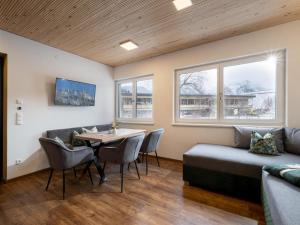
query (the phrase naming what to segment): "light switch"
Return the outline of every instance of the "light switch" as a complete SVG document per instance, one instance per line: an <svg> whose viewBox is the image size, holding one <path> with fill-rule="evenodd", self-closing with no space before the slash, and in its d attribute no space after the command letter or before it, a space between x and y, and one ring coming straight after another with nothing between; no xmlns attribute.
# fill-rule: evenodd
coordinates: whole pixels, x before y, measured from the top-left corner
<svg viewBox="0 0 300 225"><path fill-rule="evenodd" d="M21 105L23 105L23 100L21 99L17 99L16 102L16 104Z"/></svg>
<svg viewBox="0 0 300 225"><path fill-rule="evenodd" d="M19 125L23 125L24 123L24 117L23 112L19 111L16 113L16 124Z"/></svg>

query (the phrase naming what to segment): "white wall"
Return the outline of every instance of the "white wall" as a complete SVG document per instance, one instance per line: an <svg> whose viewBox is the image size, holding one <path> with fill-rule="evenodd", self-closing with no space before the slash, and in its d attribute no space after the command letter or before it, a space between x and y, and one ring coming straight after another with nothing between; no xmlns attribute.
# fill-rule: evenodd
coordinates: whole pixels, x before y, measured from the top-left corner
<svg viewBox="0 0 300 225"><path fill-rule="evenodd" d="M107 123L112 122L113 118L114 100L112 72L112 68L102 64L85 59L80 57L3 31L0 31L0 52L8 54L8 162L8 179L33 172L48 167L48 163L45 155L39 144L38 139L46 130ZM57 106L53 105L55 77L59 77L91 83L97 84L96 97L96 106L92 107L79 107ZM15 121L16 115L16 99L22 99L24 102L24 125L18 126ZM17 166L15 164L15 159L22 159L23 163Z"/></svg>
<svg viewBox="0 0 300 225"><path fill-rule="evenodd" d="M130 64L122 66L116 67L114 71L114 78L118 79L126 77L150 74L154 74L154 114L155 122L154 126L132 125L126 125L129 127L143 127L147 129L152 129L162 127L166 129L166 133L163 139L159 152L160 156L177 159L182 159L182 155L189 147L198 142L203 143L213 143L230 145L233 144L233 129L221 127L186 127L172 126L173 110L173 85L174 69L188 66L195 65L248 55L285 48L287 49L287 125L293 127L300 127L300 105L299 101L300 91L299 84L300 86L300 46L299 42L300 32L300 21L293 22L263 30L195 47Z"/></svg>

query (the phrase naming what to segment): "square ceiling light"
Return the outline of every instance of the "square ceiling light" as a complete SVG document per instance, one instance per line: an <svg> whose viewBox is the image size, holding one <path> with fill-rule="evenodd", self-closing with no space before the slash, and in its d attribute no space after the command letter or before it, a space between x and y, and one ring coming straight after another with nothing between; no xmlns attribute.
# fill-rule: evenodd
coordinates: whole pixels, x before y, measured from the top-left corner
<svg viewBox="0 0 300 225"><path fill-rule="evenodd" d="M174 0L173 3L178 11L186 8L192 6L192 1L190 0Z"/></svg>
<svg viewBox="0 0 300 225"><path fill-rule="evenodd" d="M133 50L139 47L138 46L138 45L131 41L125 41L127 42L120 43L120 47L121 47L127 50L128 51Z"/></svg>

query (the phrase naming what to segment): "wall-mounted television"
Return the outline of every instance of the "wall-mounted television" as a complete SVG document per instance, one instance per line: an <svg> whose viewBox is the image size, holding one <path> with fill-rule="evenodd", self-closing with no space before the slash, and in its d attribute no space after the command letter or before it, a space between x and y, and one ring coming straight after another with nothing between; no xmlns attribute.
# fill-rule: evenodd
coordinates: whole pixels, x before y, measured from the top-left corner
<svg viewBox="0 0 300 225"><path fill-rule="evenodd" d="M93 106L95 105L95 101L96 85L92 84L86 83L70 80L60 78L56 78L55 93L55 99L54 104L57 105L83 106Z"/></svg>

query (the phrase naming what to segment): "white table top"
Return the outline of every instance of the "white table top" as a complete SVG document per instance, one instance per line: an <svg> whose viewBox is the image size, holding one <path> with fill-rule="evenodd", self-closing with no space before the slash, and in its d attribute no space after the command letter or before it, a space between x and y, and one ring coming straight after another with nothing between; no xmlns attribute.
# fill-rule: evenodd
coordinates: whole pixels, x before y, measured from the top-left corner
<svg viewBox="0 0 300 225"><path fill-rule="evenodd" d="M116 129L114 133L114 130L104 131L96 133L91 133L81 134L76 136L77 139L92 141L107 143L119 140L125 138L135 136L142 133L146 133L146 130L136 129L131 129L119 128L121 129Z"/></svg>

